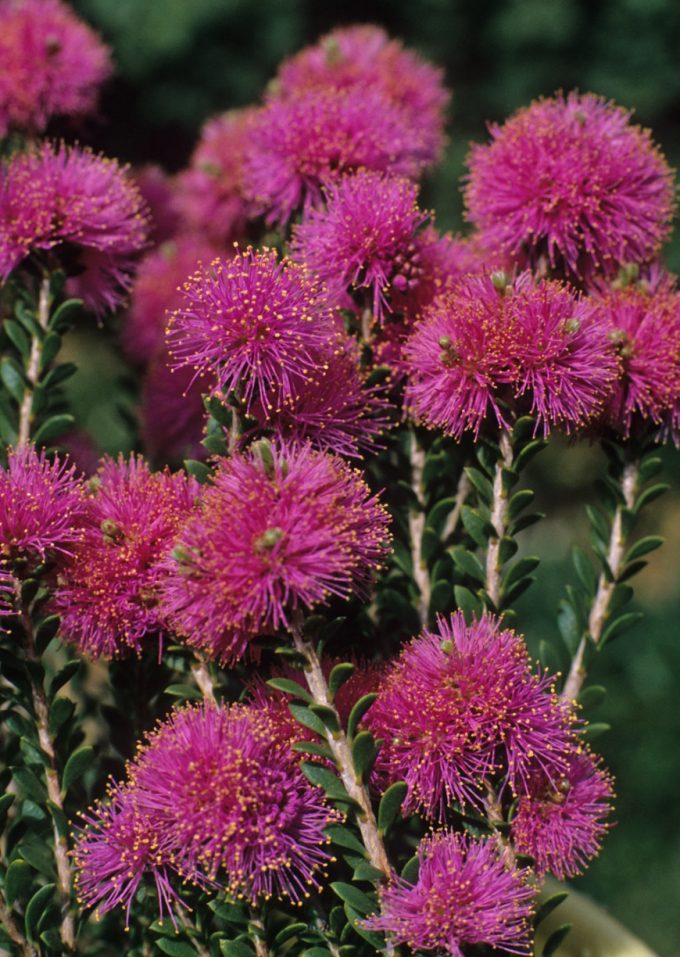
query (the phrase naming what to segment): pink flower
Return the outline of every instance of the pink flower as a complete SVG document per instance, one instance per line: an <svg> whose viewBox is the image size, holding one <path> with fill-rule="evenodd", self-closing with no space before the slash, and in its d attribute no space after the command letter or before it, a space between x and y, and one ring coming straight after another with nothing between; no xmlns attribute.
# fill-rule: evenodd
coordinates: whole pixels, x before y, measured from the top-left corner
<svg viewBox="0 0 680 957"><path fill-rule="evenodd" d="M298 902L309 896L310 888L319 888L319 875L330 860L324 828L340 816L326 805L323 790L308 784L287 744L276 740L266 711L243 705L215 706L205 704L178 709L150 735L129 771L138 806L151 823L151 832L165 853L170 854L184 877L201 883L213 882L251 901L285 895Z"/></svg>
<svg viewBox="0 0 680 957"><path fill-rule="evenodd" d="M376 767L379 777L389 781L404 780L409 788L407 806L422 811L428 818L444 819L450 803L481 805L487 781L492 775L509 784L514 792L523 785L535 761L553 781L566 767L565 753L570 740L568 715L553 692L550 676L533 673L522 637L502 627L501 620L487 613L469 626L459 611L448 620L439 618L437 632L425 632L406 646L389 671L366 720L374 735L385 739Z"/></svg>
<svg viewBox="0 0 680 957"><path fill-rule="evenodd" d="M673 207L673 183L670 169L647 131L630 124L630 113L596 95L572 93L539 100L514 114L503 126L491 125L491 144L474 146L469 157L469 174L465 197L469 220L479 228L483 242L525 266L538 266L543 259L560 274L587 280L600 273L612 276L623 263L651 261L668 235Z"/></svg>
<svg viewBox="0 0 680 957"><path fill-rule="evenodd" d="M668 278L655 289L648 288L642 283L606 291L589 299L588 304L589 317L609 338L620 358L623 370L608 404L607 417L614 427L628 437L636 427L663 424L680 395L680 295Z"/></svg>
<svg viewBox="0 0 680 957"><path fill-rule="evenodd" d="M69 7L57 0L4 0L0 5L0 125L0 137L15 129L34 135L43 131L53 116L81 117L93 111L96 105L99 87L111 74L109 52L95 33L84 23L75 17Z"/></svg>
<svg viewBox="0 0 680 957"><path fill-rule="evenodd" d="M414 886L397 877L380 892L381 912L363 923L367 929L386 932L398 944L405 943L414 951L439 951L458 957L464 957L466 945L487 945L512 954L529 955L532 950L531 918L533 913L532 900L536 892L525 880L523 875L505 861L494 838L476 840L466 835L442 829L422 841L418 849L419 875Z"/></svg>
<svg viewBox="0 0 680 957"><path fill-rule="evenodd" d="M170 568L162 607L177 631L191 644L228 663L238 660L255 637L290 625L292 611L326 603L333 595L344 599L354 591L362 593L387 552L389 517L357 472L333 456L281 442L274 445L260 444L247 454L220 461L211 486L205 488L198 513L183 526Z"/></svg>
<svg viewBox="0 0 680 957"><path fill-rule="evenodd" d="M29 445L9 450L7 469L0 467L0 561L28 563L31 567L50 559L57 553L69 554L81 539L85 505L83 487L74 466L56 457L48 459L44 451L38 452Z"/></svg>
<svg viewBox="0 0 680 957"><path fill-rule="evenodd" d="M131 651L140 653L146 640L158 638L165 631L166 623L158 605L159 591L163 575L161 561L172 547L180 524L190 512L198 492L198 484L181 473L151 472L141 457L126 461L121 457L115 462L107 458L99 471L89 503L84 539L62 569L54 603L61 616L63 635L90 655L115 657Z"/></svg>
<svg viewBox="0 0 680 957"><path fill-rule="evenodd" d="M333 314L326 302L323 288L317 281L306 276L303 268L286 259L279 261L276 251L266 248L256 252L250 248L227 261L216 260L195 272L184 284L182 305L170 315L167 331L171 365L178 369L188 365L196 372L216 378L217 389L224 395L239 389L248 411L256 400L267 403L274 413L296 392L297 383L309 377L316 351L327 346L336 333Z"/></svg>
<svg viewBox="0 0 680 957"><path fill-rule="evenodd" d="M178 175L176 182L177 192L175 206L187 227L200 232L213 242L220 243L239 238L244 232L248 216L247 204L243 194L243 166L250 125L257 114L255 108L233 111L210 119L203 128L200 140L191 158L189 168Z"/></svg>
<svg viewBox="0 0 680 957"><path fill-rule="evenodd" d="M100 801L82 816L84 826L77 831L73 856L76 872L75 883L78 900L82 907L96 907L96 914L103 914L119 905L126 908L126 928L129 924L131 904L145 875L150 875L154 880L161 920L166 911L175 925L173 905L185 906L172 886L170 875L175 873L169 857L160 849L152 820L144 816L137 807L134 792L127 788L112 786L107 801Z"/></svg>
<svg viewBox="0 0 680 957"><path fill-rule="evenodd" d="M88 308L100 313L112 308L121 302L123 292L130 287L135 257L145 244L148 225L147 215L137 188L127 174L116 162L77 147L56 146L46 142L28 152L15 154L0 171L0 279L6 280L15 267L34 251L53 251L53 255L65 257L66 272L73 271L74 261L78 270L69 280L69 294L82 296Z"/></svg>
<svg viewBox="0 0 680 957"><path fill-rule="evenodd" d="M348 289L358 295L359 290L366 290L364 301L378 320L390 309L390 293L392 288L404 293L418 284L420 259L415 242L416 232L428 217L417 208L417 186L406 179L362 169L355 174L343 177L326 189L326 207L312 208L300 224L293 229L293 257L322 279L330 293L340 303Z"/></svg>
<svg viewBox="0 0 680 957"><path fill-rule="evenodd" d="M423 141L428 164L438 161L444 142L443 130L444 115L450 96L443 84L443 72L420 58L416 53L403 47L399 41L391 39L380 27L372 25L355 25L334 30L284 63L281 67L274 85L276 98L291 99L310 89L344 90L349 89L378 90L392 104L401 109L415 136Z"/></svg>
<svg viewBox="0 0 680 957"><path fill-rule="evenodd" d="M299 208L309 209L311 205L321 200L322 188L343 175L361 168L413 177L418 175L426 161L424 147L409 129L403 113L376 88L322 89L305 90L289 101L273 98L255 117L250 132L244 167L244 191L255 212L265 215L268 224L285 225Z"/></svg>
<svg viewBox="0 0 680 957"><path fill-rule="evenodd" d="M571 756L566 772L555 780L548 780L540 771L529 777L527 793L521 795L512 824L512 838L517 852L532 857L535 863L534 868L540 876L549 871L561 880L577 876L600 851L600 843L609 826L605 820L611 811L613 785L610 776L600 767L599 762L588 750Z"/></svg>
<svg viewBox="0 0 680 957"><path fill-rule="evenodd" d="M150 238L154 244L163 243L173 238L179 229L179 216L176 206L176 184L171 178L159 165L148 164L134 169L134 178L143 200L150 212Z"/></svg>
<svg viewBox="0 0 680 957"><path fill-rule="evenodd" d="M203 395L211 391L211 383L203 377L198 378L187 368L173 370L168 367L169 357L164 349L151 363L146 371L142 386L141 403L138 410L144 447L150 457L156 462L179 463L185 459L203 459L207 453L201 443L207 416L203 401Z"/></svg>

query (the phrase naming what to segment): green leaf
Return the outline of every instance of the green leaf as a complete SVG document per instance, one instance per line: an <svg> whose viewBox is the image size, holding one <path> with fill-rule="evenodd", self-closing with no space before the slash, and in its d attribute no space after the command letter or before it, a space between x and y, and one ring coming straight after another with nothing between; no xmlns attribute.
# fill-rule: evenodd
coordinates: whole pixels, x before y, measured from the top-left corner
<svg viewBox="0 0 680 957"><path fill-rule="evenodd" d="M344 786L337 776L331 771L321 765L307 762L301 762L301 769L309 781L313 784L322 788L331 800L352 804L356 803L349 796Z"/></svg>
<svg viewBox="0 0 680 957"><path fill-rule="evenodd" d="M324 828L324 833L328 835L335 844L339 846L353 851L363 856L367 855L363 845L352 832L349 828L341 825L333 824Z"/></svg>
<svg viewBox="0 0 680 957"><path fill-rule="evenodd" d="M71 718L75 711L75 703L67 697L59 697L53 703L50 709L49 716L48 730L51 736L55 737L63 725Z"/></svg>
<svg viewBox="0 0 680 957"><path fill-rule="evenodd" d="M437 502L427 515L426 525L434 530L441 535L449 515L456 505L456 497L448 497Z"/></svg>
<svg viewBox="0 0 680 957"><path fill-rule="evenodd" d="M352 742L352 759L354 768L358 779L360 783L364 782L369 776L378 753L378 749L374 738L370 731L364 730L356 735Z"/></svg>
<svg viewBox="0 0 680 957"><path fill-rule="evenodd" d="M535 556L526 556L515 561L506 571L503 580L503 585L504 589L526 576L536 569L540 562L539 558Z"/></svg>
<svg viewBox="0 0 680 957"><path fill-rule="evenodd" d="M457 608L463 612L465 618L468 622L475 616L481 615L483 608L482 603L477 596L473 594L471 590L461 585L454 585L454 597Z"/></svg>
<svg viewBox="0 0 680 957"><path fill-rule="evenodd" d="M35 774L27 767L13 768L12 775L15 781L18 785L22 794L26 797L35 801L39 804L44 804L46 800L46 792L45 787Z"/></svg>
<svg viewBox="0 0 680 957"><path fill-rule="evenodd" d="M561 635L569 651L574 652L578 646L582 634L582 630L578 615L572 604L567 599L563 599L559 602L557 616L557 624Z"/></svg>
<svg viewBox="0 0 680 957"><path fill-rule="evenodd" d="M494 532L493 528L487 520L481 515L479 511L464 504L461 510L461 519L465 529L476 544L481 547L486 547L489 537L493 536Z"/></svg>
<svg viewBox="0 0 680 957"><path fill-rule="evenodd" d="M176 957L196 957L196 951L194 947L187 942L174 940L166 938L161 938L156 941L156 946L164 953Z"/></svg>
<svg viewBox="0 0 680 957"><path fill-rule="evenodd" d="M601 541L606 544L609 538L610 528L608 521L599 509L590 505L586 505L585 509L591 526L593 530Z"/></svg>
<svg viewBox="0 0 680 957"><path fill-rule="evenodd" d="M546 447L546 442L542 439L534 439L521 449L515 458L514 465L515 471L519 474L528 464L532 458Z"/></svg>
<svg viewBox="0 0 680 957"><path fill-rule="evenodd" d="M56 884L48 883L38 890L31 898L26 907L24 920L26 936L29 941L34 941L38 923L43 912L48 905L52 900Z"/></svg>
<svg viewBox="0 0 680 957"><path fill-rule="evenodd" d="M375 912L376 908L376 902L374 898L370 897L353 885L341 882L334 882L329 885L336 895L345 903L349 904L359 915L363 916Z"/></svg>
<svg viewBox="0 0 680 957"><path fill-rule="evenodd" d="M440 539L438 534L433 528L425 527L421 537L421 554L422 560L427 566L440 548Z"/></svg>
<svg viewBox="0 0 680 957"><path fill-rule="evenodd" d="M82 664L81 660L74 660L66 663L62 669L55 675L50 684L49 689L49 696L53 698L57 691L75 677L77 673L81 670Z"/></svg>
<svg viewBox="0 0 680 957"><path fill-rule="evenodd" d="M44 648L58 633L60 622L60 617L57 613L48 616L41 621L36 630L36 637L39 647Z"/></svg>
<svg viewBox="0 0 680 957"><path fill-rule="evenodd" d="M296 922L286 926L274 937L273 944L273 948L275 949L281 946L282 944L296 936L308 930L308 926L306 923Z"/></svg>
<svg viewBox="0 0 680 957"><path fill-rule="evenodd" d="M591 739L609 731L611 728L610 724L603 722L598 722L587 725L583 731L583 734Z"/></svg>
<svg viewBox="0 0 680 957"><path fill-rule="evenodd" d="M331 957L330 952L327 948L322 947L318 946L313 946L302 950L303 957Z"/></svg>
<svg viewBox="0 0 680 957"><path fill-rule="evenodd" d="M65 765L62 777L62 791L65 795L71 786L85 771L92 762L94 755L94 748L88 745L79 748L70 755Z"/></svg>
<svg viewBox="0 0 680 957"><path fill-rule="evenodd" d="M398 818L408 790L407 784L402 781L397 781L390 786L384 793L381 798L378 810L378 826L381 833L386 834Z"/></svg>
<svg viewBox="0 0 680 957"><path fill-rule="evenodd" d="M18 852L22 858L34 868L39 873L51 879L55 873L54 864L54 858L50 845L42 838L32 834L23 839L19 847Z"/></svg>
<svg viewBox="0 0 680 957"><path fill-rule="evenodd" d="M535 576L527 576L517 582L506 591L503 594L502 607L511 606L536 580Z"/></svg>
<svg viewBox="0 0 680 957"><path fill-rule="evenodd" d="M649 535L638 540L629 550L624 558L624 565L625 565L657 549L663 545L665 541L663 537L656 535Z"/></svg>
<svg viewBox="0 0 680 957"><path fill-rule="evenodd" d="M167 686L164 690L164 694L184 700L194 700L198 701L203 700L203 695L197 688L192 685L179 683Z"/></svg>
<svg viewBox="0 0 680 957"><path fill-rule="evenodd" d="M430 611L435 614L438 613L444 613L449 610L453 600L453 591L450 582L442 580L438 580L432 587L430 597Z"/></svg>
<svg viewBox="0 0 680 957"><path fill-rule="evenodd" d="M65 413L52 416L41 425L36 432L33 439L35 445L41 445L48 444L60 436L74 425L75 421L74 416L70 414Z"/></svg>
<svg viewBox="0 0 680 957"><path fill-rule="evenodd" d="M604 700L606 696L606 689L600 685L589 685L581 691L578 698L579 702L583 708L591 710L599 706Z"/></svg>
<svg viewBox="0 0 680 957"><path fill-rule="evenodd" d="M339 719L336 710L329 706L321 704L311 703L309 706L309 710L320 719L324 726L333 734L337 734L341 729Z"/></svg>
<svg viewBox="0 0 680 957"><path fill-rule="evenodd" d="M40 384L42 389L47 392L54 389L72 377L78 370L78 366L71 362L65 362L55 366L45 375Z"/></svg>
<svg viewBox="0 0 680 957"><path fill-rule="evenodd" d="M328 684L330 699L333 700L338 691L347 680L351 677L355 670L355 666L347 661L334 666L329 675Z"/></svg>
<svg viewBox="0 0 680 957"><path fill-rule="evenodd" d="M488 505L491 501L493 497L493 488L492 484L486 476L479 470L473 467L466 467L464 470L470 482L477 492L483 502ZM455 499L452 501L455 503Z"/></svg>
<svg viewBox="0 0 680 957"><path fill-rule="evenodd" d="M456 546L447 550L456 567L466 575L472 578L479 583L483 583L485 579L485 571L478 557L468 550L460 546Z"/></svg>
<svg viewBox="0 0 680 957"><path fill-rule="evenodd" d="M294 752L320 757L327 760L334 761L331 751L327 745L315 742L303 741L294 743L291 747Z"/></svg>
<svg viewBox="0 0 680 957"><path fill-rule="evenodd" d="M393 563L409 578L413 578L413 568L412 557L409 549L400 541L395 541L393 551L391 557Z"/></svg>
<svg viewBox="0 0 680 957"><path fill-rule="evenodd" d="M510 523L508 531L511 536L513 536L525 529L545 518L545 513L539 512L534 512L532 513L525 513L513 522Z"/></svg>
<svg viewBox="0 0 680 957"><path fill-rule="evenodd" d="M17 321L8 319L4 321L3 326L5 333L24 360L28 359L30 352L30 340L23 327Z"/></svg>
<svg viewBox="0 0 680 957"><path fill-rule="evenodd" d="M419 871L419 859L417 855L413 855L406 863L402 869L400 876L409 883L414 884L418 881Z"/></svg>
<svg viewBox="0 0 680 957"><path fill-rule="evenodd" d="M68 820L62 809L51 801L47 800L47 807L52 817L57 830L61 837L67 838L70 832L70 828Z"/></svg>
<svg viewBox="0 0 680 957"><path fill-rule="evenodd" d="M313 699L300 683L293 680L281 677L276 677L269 680L265 683L274 689L293 696L309 704L313 704Z"/></svg>
<svg viewBox="0 0 680 957"><path fill-rule="evenodd" d="M383 879L384 875L382 871L372 865L368 861L364 861L354 867L353 874L353 879L356 881L365 881L371 883L375 883Z"/></svg>
<svg viewBox="0 0 680 957"><path fill-rule="evenodd" d="M350 739L354 737L357 728L361 720L371 706L378 697L377 693L369 693L359 699L352 708L348 718L347 727L347 734Z"/></svg>
<svg viewBox="0 0 680 957"><path fill-rule="evenodd" d="M253 948L248 944L246 939L242 936L241 938L227 941L220 941L220 950L223 957L253 957L254 953ZM192 956L195 957L195 951Z"/></svg>
<svg viewBox="0 0 680 957"><path fill-rule="evenodd" d="M26 384L23 373L18 364L13 358L6 356L0 362L0 377L7 390L14 400L20 405L23 399Z"/></svg>
<svg viewBox="0 0 680 957"><path fill-rule="evenodd" d="M643 612L628 612L623 614L608 624L603 633L600 640L600 647L602 647L615 637L618 637L644 617Z"/></svg>
<svg viewBox="0 0 680 957"><path fill-rule="evenodd" d="M41 372L45 370L56 357L61 347L62 339L60 335L53 331L48 332L43 341L40 359L40 368Z"/></svg>
<svg viewBox="0 0 680 957"><path fill-rule="evenodd" d="M39 938L49 949L60 952L62 948L61 936L55 926L41 932Z"/></svg>
<svg viewBox="0 0 680 957"><path fill-rule="evenodd" d="M53 313L50 320L50 326L63 332L67 330L75 319L82 308L83 304L82 300L78 299L69 299L61 303Z"/></svg>
<svg viewBox="0 0 680 957"><path fill-rule="evenodd" d="M587 594L592 597L595 593L597 585L597 574L590 559L584 550L578 546L574 546L572 550L572 559L578 578L586 590Z"/></svg>
<svg viewBox="0 0 680 957"><path fill-rule="evenodd" d="M536 911L534 918L534 927L538 927L547 917L551 913L568 897L568 892L562 891L552 895L542 902Z"/></svg>
<svg viewBox="0 0 680 957"><path fill-rule="evenodd" d="M385 942L384 935L366 929L362 926L363 916L348 904L345 902L344 907L345 913L354 931L369 943L376 951L381 952L385 950ZM378 908L374 904L374 911Z"/></svg>
<svg viewBox="0 0 680 957"><path fill-rule="evenodd" d="M323 738L326 736L326 730L324 725L317 715L310 711L309 707L291 702L288 706L291 713L296 720L305 727L311 730Z"/></svg>
<svg viewBox="0 0 680 957"><path fill-rule="evenodd" d="M14 794L6 794L1 796L0 797L0 826L4 821L5 817L14 801Z"/></svg>
<svg viewBox="0 0 680 957"><path fill-rule="evenodd" d="M564 924L558 928L552 933L543 946L542 957L551 957L557 950L560 945L565 939L571 929L572 924Z"/></svg>
<svg viewBox="0 0 680 957"><path fill-rule="evenodd" d="M4 884L4 888L7 904L10 908L14 902L20 898L23 898L29 889L34 877L34 870L29 864L20 859L16 859L8 867L5 875Z"/></svg>
<svg viewBox="0 0 680 957"><path fill-rule="evenodd" d="M531 503L534 498L534 492L530 489L523 489L514 493L508 502L507 511L509 521L515 520L524 509Z"/></svg>
<svg viewBox="0 0 680 957"><path fill-rule="evenodd" d="M186 459L184 462L184 467L187 474L193 477L201 484L205 484L211 475L211 468L203 462L192 459Z"/></svg>
<svg viewBox="0 0 680 957"><path fill-rule="evenodd" d="M666 492L671 487L666 483L658 483L645 489L638 497L633 508L633 512L637 514L646 506Z"/></svg>

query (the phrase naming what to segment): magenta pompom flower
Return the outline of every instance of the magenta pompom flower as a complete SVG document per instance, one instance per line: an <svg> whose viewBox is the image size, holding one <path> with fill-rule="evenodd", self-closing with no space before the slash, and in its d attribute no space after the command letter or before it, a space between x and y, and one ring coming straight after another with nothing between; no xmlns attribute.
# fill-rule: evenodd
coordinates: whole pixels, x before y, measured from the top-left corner
<svg viewBox="0 0 680 957"><path fill-rule="evenodd" d="M178 368L190 365L195 371L215 378L218 390L225 395L238 389L248 411L256 399L275 412L310 374L315 354L329 345L335 334L334 316L326 301L323 287L314 279L308 277L303 268L287 259L279 261L276 251L266 248L256 251L249 248L226 261L217 260L197 270L184 284L182 305L170 315L167 331L171 365Z"/></svg>
<svg viewBox="0 0 680 957"><path fill-rule="evenodd" d="M491 144L474 146L469 158L469 173L465 196L469 220L477 226L486 245L509 256L522 266L538 266L542 259L559 273L586 280L597 274L613 275L623 263L649 261L656 255L669 232L674 193L671 170L647 131L629 123L631 113L597 96L572 93L539 100L514 114L503 126L491 125Z"/></svg>
<svg viewBox="0 0 680 957"><path fill-rule="evenodd" d="M116 907L123 906L126 912L126 926L128 926L132 902L146 874L152 877L156 888L160 917L167 911L174 925L173 905L184 906L169 880L173 870L169 857L160 849L152 821L138 811L133 790L113 785L106 801L97 802L87 813L82 815L83 826L77 831L73 856L76 871L75 884L79 901L83 907L96 907L96 914L103 914Z"/></svg>
<svg viewBox="0 0 680 957"><path fill-rule="evenodd" d="M464 957L466 945L487 945L512 954L529 955L532 950L531 918L533 913L532 901L536 892L525 880L522 874L507 862L494 838L476 840L466 835L443 829L422 840L418 850L419 876L414 886L397 877L380 891L380 913L363 922L367 929L386 932L397 943L407 944L413 951L434 951Z"/></svg>
<svg viewBox="0 0 680 957"><path fill-rule="evenodd" d="M190 512L198 492L198 484L181 473L151 472L143 459L132 457L127 462L121 457L117 461L105 460L94 482L95 489L89 501L84 539L62 568L54 605L61 615L63 635L88 654L114 657L132 651L139 653L148 637L158 638L165 630L165 622L158 605L159 590L163 576L161 562L172 547L179 526Z"/></svg>
<svg viewBox="0 0 680 957"><path fill-rule="evenodd" d="M149 738L129 771L139 807L152 823L152 832L186 878L200 883L208 881L224 885L231 892L252 900L284 894L296 902L309 896L310 888L319 888L318 875L331 860L327 847L329 840L323 830L340 816L326 805L323 791L307 782L286 742L277 741L266 711L243 705L219 707L206 704L175 711Z"/></svg>
<svg viewBox="0 0 680 957"><path fill-rule="evenodd" d="M0 467L0 561L27 563L32 566L58 554L69 554L81 539L85 498L82 483L73 465L55 458L49 460L43 451L37 452L33 446L22 446L16 449L9 449L7 469Z"/></svg>
<svg viewBox="0 0 680 957"><path fill-rule="evenodd" d="M187 368L173 370L168 367L168 354L163 349L146 369L138 411L144 448L154 462L180 463L185 459L203 459L207 453L201 443L207 416L202 396L210 391L210 382L203 377L197 377Z"/></svg>
<svg viewBox="0 0 680 957"><path fill-rule="evenodd" d="M351 176L343 177L326 190L326 206L311 209L300 225L294 228L292 247L294 257L322 279L330 293L340 304L348 289L358 295L361 290L366 290L365 301L379 320L390 307L390 290L394 288L403 293L418 286L420 260L415 243L416 232L428 217L417 206L417 186L404 178L363 170Z"/></svg>
<svg viewBox="0 0 680 957"><path fill-rule="evenodd" d="M469 626L459 611L448 620L439 618L436 633L425 632L408 644L391 667L366 720L375 735L385 739L376 767L379 776L389 781L405 780L409 788L407 806L420 810L429 818L444 819L449 803L481 805L487 780L493 775L516 791L525 781L535 761L552 780L566 768L565 752L570 740L568 714L553 691L551 677L533 672L522 637L503 627L501 620L487 613Z"/></svg>
<svg viewBox="0 0 680 957"><path fill-rule="evenodd" d="M52 117L61 116L79 118L92 112L96 105L99 86L110 76L111 68L108 51L96 34L84 23L76 18L70 8L57 0L2 0L0 11L0 137L14 129L34 135L43 131Z"/></svg>
<svg viewBox="0 0 680 957"><path fill-rule="evenodd" d="M322 186L330 184L340 176L362 168L416 178L425 163L423 146L408 127L402 111L385 98L377 88L335 90L322 88L302 92L290 100L273 99L254 117L244 163L244 191L255 211L264 214L268 223L282 225L288 222L297 209L308 208L322 199Z"/></svg>
<svg viewBox="0 0 680 957"><path fill-rule="evenodd" d="M608 336L621 361L622 373L613 392L607 411L608 421L627 437L637 425L661 425L669 415L680 394L680 295L670 281L660 282L657 288L648 288L642 283L611 290L589 298L589 316Z"/></svg>
<svg viewBox="0 0 680 957"><path fill-rule="evenodd" d="M310 89L344 90L349 88L376 89L391 103L401 110L414 133L423 143L428 163L436 162L443 146L444 111L451 96L443 85L443 72L420 58L416 53L403 47L399 41L390 39L382 28L372 25L358 25L337 29L324 36L314 45L303 50L281 66L274 85L276 97L291 99Z"/></svg>
<svg viewBox="0 0 680 957"><path fill-rule="evenodd" d="M147 164L134 169L134 179L150 215L150 240L155 244L160 244L174 237L179 228L180 222L179 215L175 205L175 182L160 166L153 164Z"/></svg>
<svg viewBox="0 0 680 957"><path fill-rule="evenodd" d="M227 113L211 119L203 127L200 140L191 158L189 168L177 176L175 206L187 227L207 235L212 241L220 243L239 238L246 226L248 215L247 204L243 194L243 166L249 128L256 113L255 108Z"/></svg>
<svg viewBox="0 0 680 957"><path fill-rule="evenodd" d="M534 858L534 868L540 876L550 871L560 880L577 876L600 851L601 841L609 826L605 820L611 811L613 785L610 776L600 767L599 762L588 750L571 755L569 764L564 774L556 779L549 780L540 772L530 775L527 792L520 797L512 824L512 838L516 851Z"/></svg>
<svg viewBox="0 0 680 957"><path fill-rule="evenodd" d="M356 471L339 459L304 446L262 443L250 453L220 461L212 484L203 494L200 511L182 528L169 570L163 605L174 627L189 643L228 663L240 659L253 637L290 624L291 612L327 602L332 596L347 598L353 590L361 593L387 553L389 516Z"/></svg>
<svg viewBox="0 0 680 957"><path fill-rule="evenodd" d="M69 281L69 293L83 298L87 306L97 312L115 308L130 285L136 255L145 245L148 226L147 214L137 188L126 172L114 161L79 148L46 143L27 152L15 154L0 171L0 279L4 280L31 253L52 251L53 256L65 255L67 272L72 267L75 252L78 271Z"/></svg>

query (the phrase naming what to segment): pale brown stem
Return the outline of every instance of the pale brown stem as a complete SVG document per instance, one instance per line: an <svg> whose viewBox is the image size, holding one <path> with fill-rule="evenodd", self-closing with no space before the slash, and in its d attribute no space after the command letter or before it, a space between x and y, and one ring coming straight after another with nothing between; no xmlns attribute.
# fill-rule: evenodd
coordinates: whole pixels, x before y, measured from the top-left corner
<svg viewBox="0 0 680 957"><path fill-rule="evenodd" d="M625 506L617 506L612 524L607 555L607 562L612 574L612 581L602 572L599 577L596 593L589 613L588 630L581 638L560 697L567 702L576 702L586 676L585 657L589 636L595 646L600 643L609 613L609 607L623 564L626 548L626 538L623 527L623 511L634 507L639 477L639 465L637 461L625 463L621 485Z"/></svg>
<svg viewBox="0 0 680 957"><path fill-rule="evenodd" d="M446 542L453 534L457 528L463 506L472 488L471 483L465 471L461 473L456 492L455 503L448 517L442 533L442 541Z"/></svg>
<svg viewBox="0 0 680 957"><path fill-rule="evenodd" d="M249 918L249 922L255 929L250 936L255 947L256 957L269 957L269 951L265 939L258 932L264 933L264 924L261 918L255 911L251 909Z"/></svg>
<svg viewBox="0 0 680 957"><path fill-rule="evenodd" d="M0 892L0 923L6 931L14 945L18 948L21 957L36 957L37 952L24 937L16 923L1 891Z"/></svg>
<svg viewBox="0 0 680 957"><path fill-rule="evenodd" d="M500 558L501 541L507 530L508 520L508 500L502 471L511 467L513 460L512 447L509 434L504 430L500 435L499 444L500 456L496 463L493 483L491 515L490 519L494 532L488 543L486 558L485 575L485 591L494 608L498 609L501 597L502 565Z"/></svg>
<svg viewBox="0 0 680 957"><path fill-rule="evenodd" d="M197 658L191 666L192 675L205 700L213 704L216 703L213 684L207 663L203 658Z"/></svg>
<svg viewBox="0 0 680 957"><path fill-rule="evenodd" d="M363 309L361 317L361 333L364 343L368 344L371 342L373 334L373 327L374 319L372 310L369 306Z"/></svg>
<svg viewBox="0 0 680 957"><path fill-rule="evenodd" d="M431 585L428 568L422 554L422 538L426 521L424 497L423 474L425 463L425 452L419 444L414 433L411 433L411 442L410 458L411 470L411 484L418 504L409 510L409 531L414 579L419 591L417 610L421 623L427 625L431 592Z"/></svg>
<svg viewBox="0 0 680 957"><path fill-rule="evenodd" d="M336 733L326 732L326 741L335 760L340 778L349 796L356 802L360 809L357 813L357 821L369 862L388 879L392 871L382 839L379 832L367 787L358 779L354 770L350 745L345 733L341 730ZM332 710L337 714L330 697L327 683L323 673L320 661L313 645L304 638L300 626L300 622L296 622L291 629L295 647L306 662L304 673L309 690L316 703Z"/></svg>
<svg viewBox="0 0 680 957"><path fill-rule="evenodd" d="M43 346L43 339L35 334L32 339L28 363L26 370L27 385L22 400L19 412L18 434L17 443L19 447L29 443L31 430L33 394L39 380ZM46 275L41 281L38 304L38 324L45 333L49 322L50 310L50 277Z"/></svg>

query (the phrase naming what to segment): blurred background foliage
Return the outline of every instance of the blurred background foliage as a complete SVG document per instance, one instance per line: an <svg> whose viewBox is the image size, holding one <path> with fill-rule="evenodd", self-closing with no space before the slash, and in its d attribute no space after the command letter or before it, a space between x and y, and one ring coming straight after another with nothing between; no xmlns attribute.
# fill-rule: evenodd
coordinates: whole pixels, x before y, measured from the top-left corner
<svg viewBox="0 0 680 957"><path fill-rule="evenodd" d="M281 59L338 24L375 21L443 67L454 95L451 113L451 139L445 162L424 189L424 202L436 208L440 227L462 227L459 182L469 141L484 138L487 120L499 120L537 95L574 87L598 92L636 110L638 122L651 127L674 167L680 159L680 2L673 0L347 0L339 7L317 0L73 0L75 6L113 46L119 73L105 94L100 118L83 137L107 152L134 163L153 161L175 171L185 165L203 121L211 114L256 100ZM596 665L593 680L607 685L610 694L590 719L613 726L595 742L618 778L618 825L607 839L605 852L579 883L663 955L680 955L680 815L677 808L680 779L680 713L677 677L680 673L680 509L678 453L669 450L665 458L674 488L656 511L656 526L670 539L638 579L638 605L647 613L645 621L608 648ZM525 550L546 556L540 571L541 585L525 594L518 619L532 640L556 638L555 611L566 583L574 578L568 555L574 538L588 544L582 505L594 498L593 482L605 465L586 443L570 448L552 445L535 463L531 484L540 491L548 519L526 535ZM100 336L81 337L77 350L88 358L71 394L82 421L108 451L129 447L131 434L119 406L132 407L120 378L124 369ZM670 267L680 271L680 237L666 251Z"/></svg>

